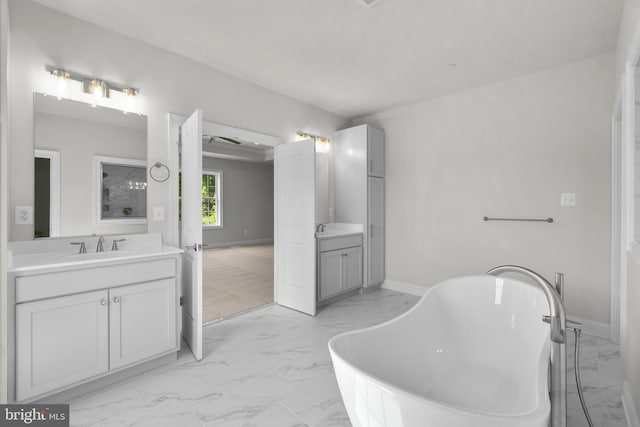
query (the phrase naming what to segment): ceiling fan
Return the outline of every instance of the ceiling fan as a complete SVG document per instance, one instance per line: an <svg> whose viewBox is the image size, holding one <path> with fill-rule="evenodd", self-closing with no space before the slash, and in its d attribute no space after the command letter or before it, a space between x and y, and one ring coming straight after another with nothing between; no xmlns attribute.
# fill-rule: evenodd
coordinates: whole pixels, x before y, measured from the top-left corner
<svg viewBox="0 0 640 427"><path fill-rule="evenodd" d="M208 141L206 142L211 143L217 140L220 140L227 143L230 143L238 145L242 145L242 143L241 142L237 140L232 138L224 137L208 134L203 134L203 139L207 139Z"/></svg>

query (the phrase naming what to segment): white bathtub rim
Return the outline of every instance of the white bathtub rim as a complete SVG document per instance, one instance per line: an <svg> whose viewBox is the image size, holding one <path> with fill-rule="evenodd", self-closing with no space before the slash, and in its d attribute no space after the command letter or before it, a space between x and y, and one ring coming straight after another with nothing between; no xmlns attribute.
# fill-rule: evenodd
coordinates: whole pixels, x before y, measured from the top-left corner
<svg viewBox="0 0 640 427"><path fill-rule="evenodd" d="M479 278L485 279L488 277L496 280L496 276L486 275L468 275L445 280L429 288L415 305L405 312L394 318L379 324L339 334L331 338L327 344L332 358L337 358L343 363L359 374L368 378L381 387L390 389L409 398L429 403L449 411L460 414L468 414L488 420L499 418L506 420L516 419L536 420L550 415L550 400L544 398L546 380L541 385L544 390L537 390L535 394L535 404L532 410L520 413L497 413L465 408L432 398L428 398L399 387L357 367L340 356L335 350L335 342L347 336L380 329L409 315L414 311L418 309L422 302L432 292L452 281ZM518 282L529 287L542 291L537 285L509 277L509 280ZM538 371L538 376L542 375Z"/></svg>
<svg viewBox="0 0 640 427"><path fill-rule="evenodd" d="M377 385L378 387L390 390L394 393L400 394L412 400L417 401L422 404L428 404L448 412L459 415L475 417L484 421L492 421L496 419L500 419L504 421L513 420L517 420L536 421L550 416L550 403L547 399L541 403L536 393L536 401L537 404L533 410L522 413L507 414L487 412L464 408L450 403L431 398L427 398L389 383L368 372L364 372L336 354L330 346L329 348L332 357L337 357L339 361Z"/></svg>

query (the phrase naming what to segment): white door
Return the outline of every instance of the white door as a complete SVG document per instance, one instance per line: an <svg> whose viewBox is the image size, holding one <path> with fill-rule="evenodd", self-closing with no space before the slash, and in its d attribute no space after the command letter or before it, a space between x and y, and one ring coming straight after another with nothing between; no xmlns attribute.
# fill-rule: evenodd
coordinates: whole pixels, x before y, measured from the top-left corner
<svg viewBox="0 0 640 427"><path fill-rule="evenodd" d="M371 176L384 177L384 135L382 131L367 126L367 144L368 166L368 175Z"/></svg>
<svg viewBox="0 0 640 427"><path fill-rule="evenodd" d="M175 310L176 306L175 279L171 278L121 287L109 290L110 312L109 318L110 328L110 369L116 369L156 355L170 351L175 351L177 347L176 336L176 321Z"/></svg>
<svg viewBox="0 0 640 427"><path fill-rule="evenodd" d="M184 338L197 360L202 360L202 334L203 320L202 315L203 293L202 217L202 112L198 108L181 126L182 217L181 234L181 242L184 250L182 268L183 320L182 325Z"/></svg>
<svg viewBox="0 0 640 427"><path fill-rule="evenodd" d="M106 372L109 370L108 349L109 318L108 291L102 290L20 304L16 304L16 399L20 401L59 389Z"/></svg>
<svg viewBox="0 0 640 427"><path fill-rule="evenodd" d="M367 286L372 286L384 282L384 178L368 177L368 219L369 223L368 236L367 266L368 270L367 279L368 281Z"/></svg>
<svg viewBox="0 0 640 427"><path fill-rule="evenodd" d="M276 236L275 240L276 264L276 303L312 315L316 314L315 217L315 140L306 140L278 145L275 151L276 179Z"/></svg>

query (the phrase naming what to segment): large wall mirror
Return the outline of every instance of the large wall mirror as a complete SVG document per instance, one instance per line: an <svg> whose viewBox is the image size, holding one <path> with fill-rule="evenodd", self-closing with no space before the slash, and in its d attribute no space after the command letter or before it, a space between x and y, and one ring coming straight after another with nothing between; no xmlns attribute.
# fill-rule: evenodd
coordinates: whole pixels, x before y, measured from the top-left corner
<svg viewBox="0 0 640 427"><path fill-rule="evenodd" d="M146 193L147 185L146 161L147 151L147 117L134 114L124 114L119 110L92 106L85 103L36 93L34 97L35 177L34 222L34 238L83 235L87 234L142 233L147 231Z"/></svg>

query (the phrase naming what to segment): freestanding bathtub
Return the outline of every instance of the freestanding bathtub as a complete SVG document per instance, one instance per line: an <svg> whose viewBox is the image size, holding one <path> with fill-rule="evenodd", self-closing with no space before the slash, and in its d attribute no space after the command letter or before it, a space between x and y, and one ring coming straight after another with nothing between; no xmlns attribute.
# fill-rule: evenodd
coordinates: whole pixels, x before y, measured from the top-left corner
<svg viewBox="0 0 640 427"><path fill-rule="evenodd" d="M353 427L547 427L550 419L550 405L548 389L549 343L549 325L542 322L542 316L550 313L544 293L534 285L508 278L489 276L471 276L447 280L429 289L420 301L403 315L380 325L339 335L329 340L329 348L341 394Z"/></svg>

